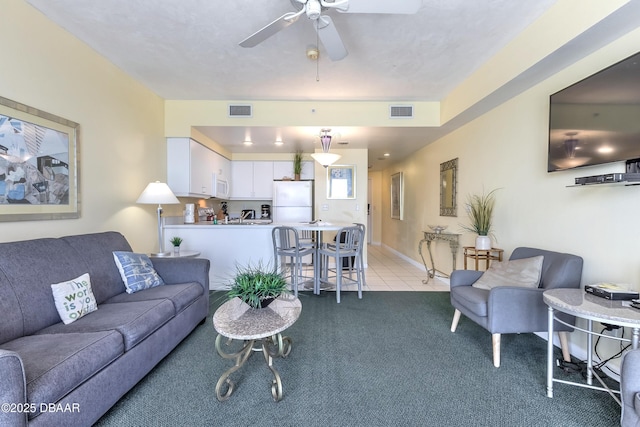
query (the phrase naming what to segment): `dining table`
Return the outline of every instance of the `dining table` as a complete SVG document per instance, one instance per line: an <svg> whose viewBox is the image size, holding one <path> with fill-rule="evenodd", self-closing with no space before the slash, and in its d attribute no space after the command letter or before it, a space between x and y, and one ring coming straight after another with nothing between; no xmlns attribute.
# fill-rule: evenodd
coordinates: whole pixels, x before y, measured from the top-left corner
<svg viewBox="0 0 640 427"><path fill-rule="evenodd" d="M313 263L314 267L313 288L314 294L320 294L322 279L321 275L322 269L322 262L319 255L319 251L323 243L323 232L335 232L345 227L355 226L355 223L337 222L331 222L318 220L316 221L306 222L288 223L280 224L280 225L292 227L299 231L310 231L314 233L314 239L315 243L314 248L314 259Z"/></svg>

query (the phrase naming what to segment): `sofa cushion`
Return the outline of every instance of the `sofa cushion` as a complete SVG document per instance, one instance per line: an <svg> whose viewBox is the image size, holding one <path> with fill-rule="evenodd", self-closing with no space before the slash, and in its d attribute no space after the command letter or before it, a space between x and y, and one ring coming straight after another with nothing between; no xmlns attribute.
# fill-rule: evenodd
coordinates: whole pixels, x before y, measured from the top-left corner
<svg viewBox="0 0 640 427"><path fill-rule="evenodd" d="M526 258L500 262L494 262L472 286L476 288L485 289L489 290L495 287L502 286L511 286L537 288L539 285L544 257L542 256L535 256L537 257Z"/></svg>
<svg viewBox="0 0 640 427"><path fill-rule="evenodd" d="M0 344L4 342L10 341L23 335L23 321L22 312L20 308L19 301L12 286L10 286L8 280L0 268L0 313L3 313L0 323Z"/></svg>
<svg viewBox="0 0 640 427"><path fill-rule="evenodd" d="M68 280L90 271L86 263L78 259L77 252L63 240L43 238L18 242L0 243L0 270L6 277L7 281L2 283L0 287L11 287L15 297L15 305L10 306L8 310L2 312L2 324L7 318L11 324L10 328L20 327L19 336L30 335L41 329L60 322L60 317L56 309L50 285ZM14 319L18 319L19 324L14 324Z"/></svg>
<svg viewBox="0 0 640 427"><path fill-rule="evenodd" d="M117 331L103 331L90 333L74 333L26 336L6 343L2 345L3 349L14 351L19 354L25 367L28 402L37 404L35 409L40 410L40 403L53 403L57 401L123 354L124 350L124 345L122 337ZM31 419L35 416L38 412L29 415Z"/></svg>
<svg viewBox="0 0 640 427"><path fill-rule="evenodd" d="M488 312L487 305L489 290L477 288L470 286L459 286L452 288L451 295L452 301L454 298L456 302L469 311L481 317L488 317Z"/></svg>
<svg viewBox="0 0 640 427"><path fill-rule="evenodd" d="M199 283L192 283L164 285L140 291L133 294L124 293L115 296L106 301L106 303L132 302L159 299L168 299L173 303L176 314L180 312L190 305L203 294L203 288Z"/></svg>
<svg viewBox="0 0 640 427"><path fill-rule="evenodd" d="M126 352L160 327L175 315L174 307L171 301L163 299L154 300L120 303L101 304L100 309L68 325L61 323L54 325L37 332L38 335L49 334L96 332L111 330L116 330L122 334Z"/></svg>
<svg viewBox="0 0 640 427"><path fill-rule="evenodd" d="M123 235L117 232L107 232L68 236L60 238L69 244L76 252L75 256L76 260L82 260L84 265L86 265L85 272L89 272L92 282L93 291L98 304L113 296L124 292L125 288L113 259L112 251L132 251L131 247Z"/></svg>
<svg viewBox="0 0 640 427"><path fill-rule="evenodd" d="M69 324L85 315L98 309L97 304L92 290L89 273L85 273L80 277L64 282L51 285L53 295L56 307L61 319L65 324Z"/></svg>
<svg viewBox="0 0 640 427"><path fill-rule="evenodd" d="M126 293L134 293L138 291L158 286L165 284L153 267L151 260L147 255L132 252L114 251L113 256L114 259L126 288Z"/></svg>

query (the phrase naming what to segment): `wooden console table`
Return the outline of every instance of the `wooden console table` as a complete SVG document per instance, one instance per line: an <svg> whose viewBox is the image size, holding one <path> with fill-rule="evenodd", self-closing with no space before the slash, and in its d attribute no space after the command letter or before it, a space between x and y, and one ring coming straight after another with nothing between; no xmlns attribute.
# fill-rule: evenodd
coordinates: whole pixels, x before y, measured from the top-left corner
<svg viewBox="0 0 640 427"><path fill-rule="evenodd" d="M431 241L438 240L448 241L452 255L452 265L454 270L456 267L456 262L457 252L459 248L459 238L460 234L438 232L431 232L423 231L424 237L419 243L418 248L420 256L421 256L427 272L427 279L421 281L425 284L429 283L429 279L435 277L436 272L442 274L442 277L449 277L449 275L441 271L436 269L431 250ZM428 267L422 252L422 245L426 242L432 269Z"/></svg>
<svg viewBox="0 0 640 427"><path fill-rule="evenodd" d="M473 246L466 246L463 248L464 258L464 269L467 270L467 259L470 258L475 260L475 270L479 270L479 261L484 260L485 262L485 271L489 268L491 260L495 260L501 262L503 259L503 249L493 248L486 250L477 249Z"/></svg>

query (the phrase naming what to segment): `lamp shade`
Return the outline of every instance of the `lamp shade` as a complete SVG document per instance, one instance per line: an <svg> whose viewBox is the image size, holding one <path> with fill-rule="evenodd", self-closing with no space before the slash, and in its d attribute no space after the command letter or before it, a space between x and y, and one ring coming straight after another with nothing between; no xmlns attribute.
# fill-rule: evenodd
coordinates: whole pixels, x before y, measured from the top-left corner
<svg viewBox="0 0 640 427"><path fill-rule="evenodd" d="M144 204L178 204L180 203L167 184L162 182L157 181L148 184L137 200L137 203Z"/></svg>
<svg viewBox="0 0 640 427"><path fill-rule="evenodd" d="M324 152L320 153L315 153L311 154L312 159L313 158L324 167L327 167L331 165L341 158L341 155L335 154L333 153Z"/></svg>
<svg viewBox="0 0 640 427"><path fill-rule="evenodd" d="M322 148L322 153L317 153L311 154L312 159L313 158L325 168L334 163L342 157L340 155L336 154L329 153L332 137L329 133L332 129L322 128L320 136L320 140Z"/></svg>

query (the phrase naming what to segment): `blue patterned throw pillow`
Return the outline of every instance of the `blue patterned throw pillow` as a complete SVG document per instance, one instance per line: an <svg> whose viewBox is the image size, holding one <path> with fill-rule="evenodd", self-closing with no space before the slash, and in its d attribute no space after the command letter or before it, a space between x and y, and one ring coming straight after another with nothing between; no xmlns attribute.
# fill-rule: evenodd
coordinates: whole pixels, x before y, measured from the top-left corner
<svg viewBox="0 0 640 427"><path fill-rule="evenodd" d="M164 285L163 281L154 269L151 261L147 255L130 252L120 251L113 252L115 262L125 285L127 293L134 293L138 291L154 287Z"/></svg>

